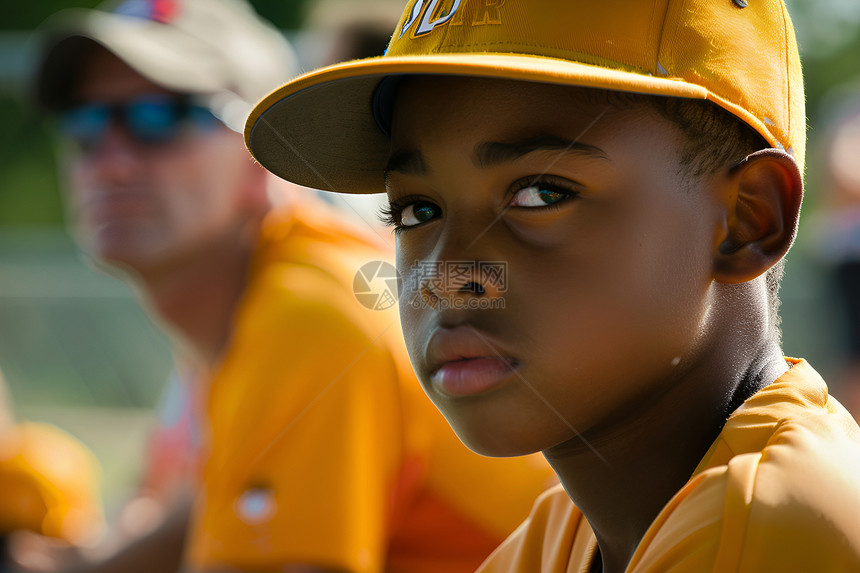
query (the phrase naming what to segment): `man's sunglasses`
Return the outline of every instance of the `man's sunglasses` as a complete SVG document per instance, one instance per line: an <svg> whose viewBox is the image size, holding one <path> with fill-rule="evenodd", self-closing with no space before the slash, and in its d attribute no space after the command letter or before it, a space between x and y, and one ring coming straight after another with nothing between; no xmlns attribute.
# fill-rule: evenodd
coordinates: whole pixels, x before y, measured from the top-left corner
<svg viewBox="0 0 860 573"><path fill-rule="evenodd" d="M148 95L123 103L91 103L70 108L61 114L59 128L61 134L87 150L95 148L102 140L113 122L122 127L129 136L138 142L147 145L156 145L171 142L188 126L205 129L210 129L219 123L209 109L185 99L179 99L170 96Z"/></svg>

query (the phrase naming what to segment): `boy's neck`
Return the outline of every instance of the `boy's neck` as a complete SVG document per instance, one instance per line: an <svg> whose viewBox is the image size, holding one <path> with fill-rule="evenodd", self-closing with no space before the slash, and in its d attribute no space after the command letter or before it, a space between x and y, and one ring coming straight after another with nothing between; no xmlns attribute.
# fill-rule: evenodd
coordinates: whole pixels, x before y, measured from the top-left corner
<svg viewBox="0 0 860 573"><path fill-rule="evenodd" d="M558 475L569 496L586 517L597 538L606 573L624 571L648 528L665 505L688 480L720 432L729 414L753 394L774 381L788 369L778 344L773 341L762 340L758 346L746 347L743 352L718 354L722 356L750 356L746 361L704 362L686 371L672 386L672 390L619 416L621 423L594 431L544 451L545 456Z"/></svg>

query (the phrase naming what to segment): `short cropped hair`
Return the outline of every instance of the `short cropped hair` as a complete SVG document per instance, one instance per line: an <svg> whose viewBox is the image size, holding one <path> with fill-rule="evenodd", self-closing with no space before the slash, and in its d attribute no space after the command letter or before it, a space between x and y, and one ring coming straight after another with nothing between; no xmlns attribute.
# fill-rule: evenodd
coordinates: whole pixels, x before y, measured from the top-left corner
<svg viewBox="0 0 860 573"><path fill-rule="evenodd" d="M652 107L663 117L676 124L685 138L682 154L679 160L679 174L693 183L700 177L712 174L721 169L735 166L749 155L759 150L771 147L762 136L736 117L710 101L599 90L590 90L589 99L621 109L646 105ZM769 327L778 340L781 335L779 310L780 306L779 289L785 266L784 257L766 272L766 278L769 306Z"/></svg>
<svg viewBox="0 0 860 573"><path fill-rule="evenodd" d="M710 101L667 97L650 97L651 103L660 114L676 124L686 137L683 155L680 159L681 174L693 179L713 173L725 167L733 167L754 152L771 147L761 135L736 117ZM769 306L769 327L779 339L781 319L779 313L780 305L779 290L785 267L785 259L783 258L767 271L766 278Z"/></svg>

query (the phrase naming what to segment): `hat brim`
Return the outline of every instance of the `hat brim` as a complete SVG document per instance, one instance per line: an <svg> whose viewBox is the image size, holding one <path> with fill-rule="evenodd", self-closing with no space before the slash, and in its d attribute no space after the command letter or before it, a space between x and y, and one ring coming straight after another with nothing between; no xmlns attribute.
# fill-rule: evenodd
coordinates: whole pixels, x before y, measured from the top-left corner
<svg viewBox="0 0 860 573"><path fill-rule="evenodd" d="M83 49L92 43L102 46L152 82L164 88L182 93L198 94L215 93L226 88L225 74L217 57L205 46L166 26L134 17L96 11L70 9L57 14L46 22L44 33L48 36L43 57L36 74L35 96L38 104L47 109L62 108L70 96L71 84Z"/></svg>
<svg viewBox="0 0 860 573"><path fill-rule="evenodd" d="M746 111L717 97L702 86L679 80L537 56L469 53L394 57L384 56L334 65L301 76L275 90L257 104L248 117L245 128L246 145L255 159L268 170L280 177L305 186L343 193L375 193L384 191L383 172L389 157L389 139L379 127L372 112L374 93L382 78L394 75L431 74L494 78L596 88L647 94L711 100L765 132L765 126Z"/></svg>

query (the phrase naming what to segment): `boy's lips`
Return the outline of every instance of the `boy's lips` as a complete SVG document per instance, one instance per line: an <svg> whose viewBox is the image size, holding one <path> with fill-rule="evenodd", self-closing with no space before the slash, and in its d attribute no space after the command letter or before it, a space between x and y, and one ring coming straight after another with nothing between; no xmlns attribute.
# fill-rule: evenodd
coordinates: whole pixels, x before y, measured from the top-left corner
<svg viewBox="0 0 860 573"><path fill-rule="evenodd" d="M500 385L518 368L519 364L497 341L467 325L450 328L437 328L432 334L425 351L426 363L429 369L431 382L446 394L454 396L470 396L490 390Z"/></svg>

